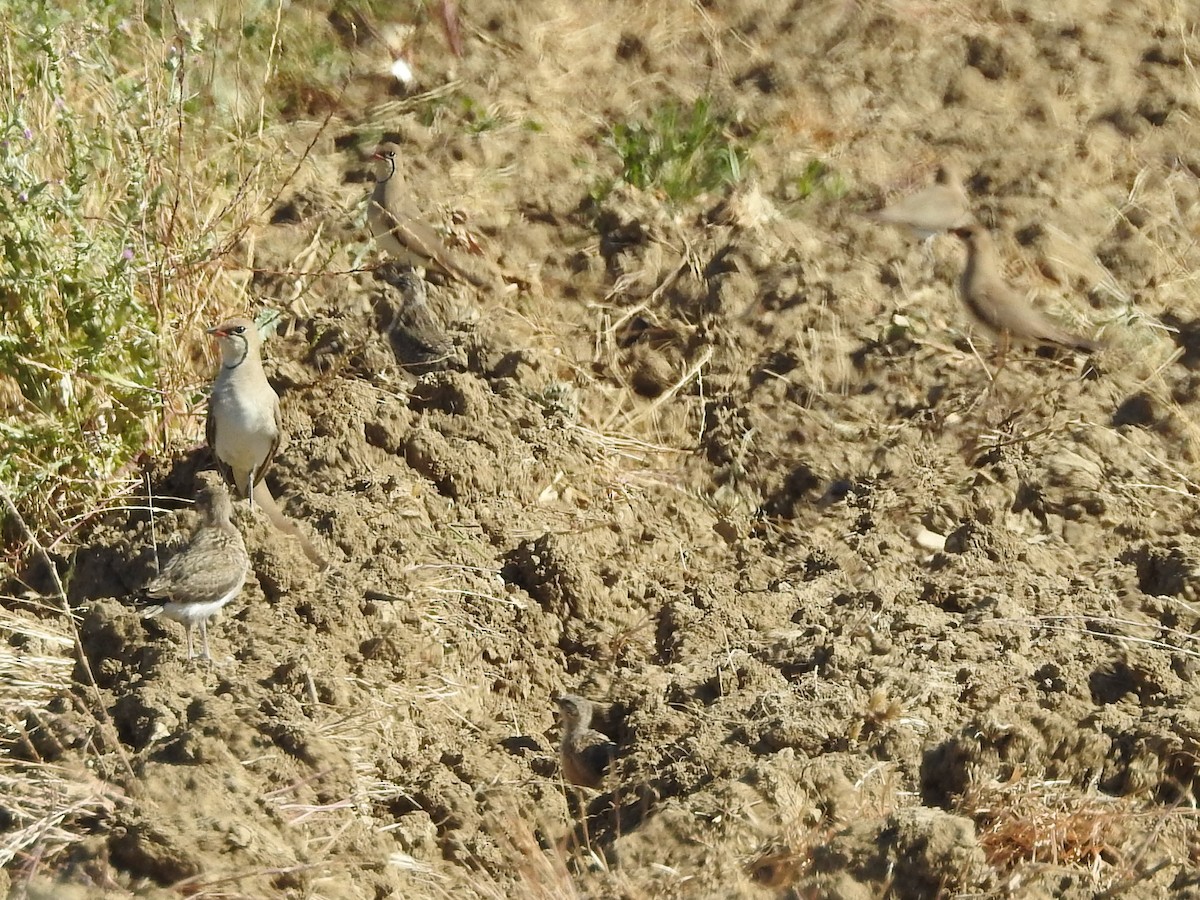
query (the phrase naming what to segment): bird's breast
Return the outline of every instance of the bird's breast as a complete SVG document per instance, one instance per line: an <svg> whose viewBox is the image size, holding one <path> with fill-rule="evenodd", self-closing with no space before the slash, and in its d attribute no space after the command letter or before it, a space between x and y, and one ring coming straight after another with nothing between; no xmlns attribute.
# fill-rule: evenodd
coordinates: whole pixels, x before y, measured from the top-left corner
<svg viewBox="0 0 1200 900"><path fill-rule="evenodd" d="M276 419L277 397L267 384L265 392L238 390L231 383L215 386L210 402L211 406L210 414L214 417L215 447L218 457L235 466L238 458L246 458L250 465L255 465L279 436Z"/></svg>

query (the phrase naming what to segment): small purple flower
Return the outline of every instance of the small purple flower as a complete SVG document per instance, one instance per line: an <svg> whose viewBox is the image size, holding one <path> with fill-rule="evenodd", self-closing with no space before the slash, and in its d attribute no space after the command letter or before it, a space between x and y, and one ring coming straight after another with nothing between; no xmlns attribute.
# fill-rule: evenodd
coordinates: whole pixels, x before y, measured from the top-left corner
<svg viewBox="0 0 1200 900"><path fill-rule="evenodd" d="M26 141L30 141L33 136L32 130L27 127L23 131L23 135Z"/></svg>
<svg viewBox="0 0 1200 900"><path fill-rule="evenodd" d="M129 247L125 247L121 254L121 259L127 261L132 260L134 256L133 250Z"/></svg>
<svg viewBox="0 0 1200 900"><path fill-rule="evenodd" d="M18 195L18 199L23 203L28 201L28 195L26 191L21 191Z"/></svg>

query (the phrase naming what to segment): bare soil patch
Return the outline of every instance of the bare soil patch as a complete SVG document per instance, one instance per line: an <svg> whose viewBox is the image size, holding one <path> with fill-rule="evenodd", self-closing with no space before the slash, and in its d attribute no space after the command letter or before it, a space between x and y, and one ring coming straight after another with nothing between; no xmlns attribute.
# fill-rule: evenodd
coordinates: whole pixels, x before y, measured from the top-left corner
<svg viewBox="0 0 1200 900"><path fill-rule="evenodd" d="M730 2L673 4L478 1L463 5L466 56L456 60L433 21L414 31L412 53L421 89L454 88L431 120L410 114L384 81L364 78L340 99L295 190L254 238L252 294L285 314L265 353L290 436L267 479L291 515L311 525L334 561L324 574L248 510L240 514L255 569L244 593L209 630L218 663L211 671L183 663L179 628L137 618L130 598L153 570L149 519L142 509L110 518L60 557L92 674L31 725L29 757L91 770L121 787L120 799L79 819L92 835L57 862L62 882L129 890L289 897L496 896L763 897L1090 896L1122 884L1135 896L1200 896L1194 865L1200 707L1190 684L1200 655L1196 598L1197 201L1195 10L1185 5L1087 0L1003 3ZM962 163L972 199L1021 285L1055 316L1107 343L1095 357L1016 351L992 385L989 338L972 332L954 289L963 251L947 236L926 251L861 214L927 181L941 158ZM345 269L363 243L370 148L383 132L400 139L421 204L460 210L481 251L524 283L506 295L435 283L416 305L379 271L296 279L310 239L344 248ZM624 184L596 201L594 184L619 169L602 140L607 124L702 95L734 115L748 139L751 174L735 189L678 205ZM576 799L559 781L553 696L566 690L606 704L600 727L619 744L618 777L603 793ZM186 497L205 455L188 445L151 472L159 495ZM297 153L309 143L327 109L319 97L295 124ZM156 519L158 536L192 527L184 506ZM814 159L838 176L806 188Z"/></svg>

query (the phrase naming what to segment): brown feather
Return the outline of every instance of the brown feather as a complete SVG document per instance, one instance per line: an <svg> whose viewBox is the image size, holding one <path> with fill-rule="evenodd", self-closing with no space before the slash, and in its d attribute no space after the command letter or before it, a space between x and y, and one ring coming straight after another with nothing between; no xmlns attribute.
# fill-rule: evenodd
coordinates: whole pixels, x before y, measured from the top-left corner
<svg viewBox="0 0 1200 900"><path fill-rule="evenodd" d="M610 770L616 753L616 744L606 736L589 727L593 711L591 702L576 695L567 694L556 698L563 724L563 733L560 748L560 760L564 780L576 786L596 789L601 787L606 773Z"/></svg>
<svg viewBox="0 0 1200 900"><path fill-rule="evenodd" d="M192 656L191 627L199 623L204 641L204 656L208 656L206 626L207 619L237 595L243 585L250 566L250 562L243 538L231 519L232 503L224 485L215 473L200 473L201 487L196 504L205 519L183 549L169 560L160 573L145 584L144 595L159 602L147 608L145 616L163 615L184 624L188 642L188 657Z"/></svg>

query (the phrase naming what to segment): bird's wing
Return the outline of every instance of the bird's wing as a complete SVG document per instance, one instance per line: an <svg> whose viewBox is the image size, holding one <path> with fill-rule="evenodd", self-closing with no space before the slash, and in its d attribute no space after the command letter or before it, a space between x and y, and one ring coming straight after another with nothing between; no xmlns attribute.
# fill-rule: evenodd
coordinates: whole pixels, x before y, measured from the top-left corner
<svg viewBox="0 0 1200 900"><path fill-rule="evenodd" d="M372 205L376 213L376 225L390 235L414 257L430 261L438 271L480 287L486 286L488 281L457 260L454 253L443 241L436 230L421 217L418 212L401 194L400 185L393 187L394 178L385 183L383 192L377 191L372 195Z"/></svg>
<svg viewBox="0 0 1200 900"><path fill-rule="evenodd" d="M616 744L604 735L594 730L589 730L578 736L574 749L589 771L596 773L601 778L611 765L616 752Z"/></svg>
<svg viewBox="0 0 1200 900"><path fill-rule="evenodd" d="M248 485L248 493L252 492L255 485L261 482L275 455L281 443L283 431L281 412L281 407L277 395L274 395L274 415L275 433L270 446L262 462L256 470L254 484Z"/></svg>
<svg viewBox="0 0 1200 900"><path fill-rule="evenodd" d="M206 443L210 449L212 458L216 469L224 481L231 486L236 496L240 489L237 484L232 469L218 456L216 448L216 418L213 408L214 398L210 394L208 414L206 424Z"/></svg>
<svg viewBox="0 0 1200 900"><path fill-rule="evenodd" d="M979 292L972 292L971 297L966 301L972 312L991 329L997 332L1006 332L1019 341L1059 345L1088 352L1097 349L1094 342L1072 333L1053 320L1010 286L997 279L987 281ZM982 298L987 298L988 302L983 302Z"/></svg>
<svg viewBox="0 0 1200 900"><path fill-rule="evenodd" d="M947 185L933 185L901 199L871 215L877 220L892 224L897 224L928 231L943 231L962 226L971 221L971 213L966 198L959 190Z"/></svg>
<svg viewBox="0 0 1200 900"><path fill-rule="evenodd" d="M169 600L181 604L211 602L239 588L244 581L249 565L249 560L244 542L237 530L211 526L200 529L188 546L170 560L159 574L145 585L144 593L148 598L159 600Z"/></svg>
<svg viewBox="0 0 1200 900"><path fill-rule="evenodd" d="M1030 307L1032 318L1030 325L1032 330L1031 335L1041 342L1058 344L1070 348L1086 352L1094 351L1099 348L1096 342L1073 333L1037 309Z"/></svg>

